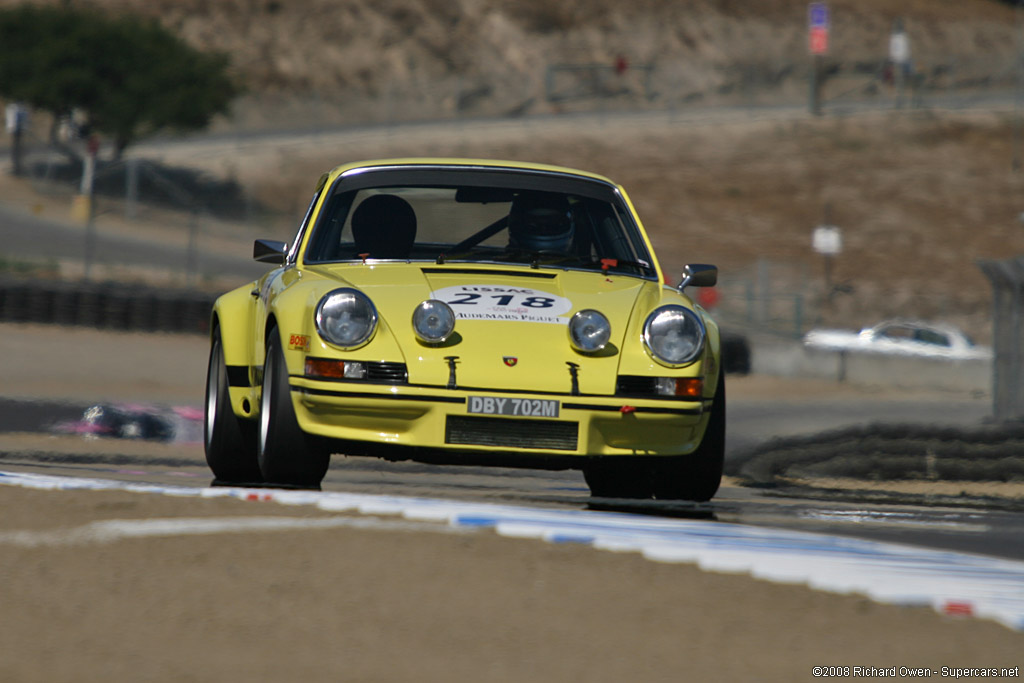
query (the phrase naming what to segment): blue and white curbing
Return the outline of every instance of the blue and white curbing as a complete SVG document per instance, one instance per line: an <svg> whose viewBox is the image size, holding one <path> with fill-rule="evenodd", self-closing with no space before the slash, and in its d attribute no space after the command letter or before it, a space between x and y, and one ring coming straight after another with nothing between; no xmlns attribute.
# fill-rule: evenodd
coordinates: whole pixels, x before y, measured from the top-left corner
<svg viewBox="0 0 1024 683"><path fill-rule="evenodd" d="M864 595L880 603L931 607L942 613L990 619L1018 631L1024 631L1024 562L823 534L714 522L655 518L625 513L545 509L408 497L342 493L235 488L202 488L135 484L118 481L0 472L0 484L55 490L120 490L182 496L229 497L291 505L312 505L329 512L398 516L413 524L368 526L345 523L336 526L447 531L489 528L503 536L585 544L604 551L635 552L652 561L694 564L706 571L741 573L777 583L800 584L831 593ZM245 526L206 524L179 533L209 533L297 528L294 521L284 523L267 522ZM172 534L164 525L155 536ZM131 536L143 535L146 531L134 527ZM323 519L309 526L326 526Z"/></svg>

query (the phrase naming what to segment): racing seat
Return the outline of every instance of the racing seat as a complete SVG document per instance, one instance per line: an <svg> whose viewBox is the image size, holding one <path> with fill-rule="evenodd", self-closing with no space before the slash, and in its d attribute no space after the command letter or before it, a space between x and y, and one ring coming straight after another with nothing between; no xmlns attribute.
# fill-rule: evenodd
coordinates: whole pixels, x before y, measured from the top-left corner
<svg viewBox="0 0 1024 683"><path fill-rule="evenodd" d="M417 222L414 210L407 201L396 195L372 195L360 203L352 216L351 226L357 254L369 254L369 258L384 259L408 259L415 241Z"/></svg>

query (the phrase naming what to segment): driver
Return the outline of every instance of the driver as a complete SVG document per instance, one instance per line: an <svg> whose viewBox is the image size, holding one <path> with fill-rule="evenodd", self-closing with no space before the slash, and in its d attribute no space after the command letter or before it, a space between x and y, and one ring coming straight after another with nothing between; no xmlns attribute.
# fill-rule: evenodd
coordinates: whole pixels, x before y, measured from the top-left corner
<svg viewBox="0 0 1024 683"><path fill-rule="evenodd" d="M509 246L531 252L551 251L567 252L571 243L574 232L569 203L565 195L559 193L539 191L523 191L516 196L510 208L508 224Z"/></svg>

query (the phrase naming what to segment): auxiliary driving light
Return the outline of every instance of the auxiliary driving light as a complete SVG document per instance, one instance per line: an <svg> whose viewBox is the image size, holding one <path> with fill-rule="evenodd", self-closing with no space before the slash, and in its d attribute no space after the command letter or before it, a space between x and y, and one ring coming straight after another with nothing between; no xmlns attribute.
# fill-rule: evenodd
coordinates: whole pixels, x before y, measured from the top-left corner
<svg viewBox="0 0 1024 683"><path fill-rule="evenodd" d="M582 353L595 353L605 348L611 336L611 328L608 320L601 312L591 309L585 309L574 314L569 322L568 331L572 347Z"/></svg>
<svg viewBox="0 0 1024 683"><path fill-rule="evenodd" d="M441 344L449 339L454 330L455 322L455 314L447 304L439 300L431 299L419 304L414 311L412 318L413 327L416 335L423 342L429 344Z"/></svg>

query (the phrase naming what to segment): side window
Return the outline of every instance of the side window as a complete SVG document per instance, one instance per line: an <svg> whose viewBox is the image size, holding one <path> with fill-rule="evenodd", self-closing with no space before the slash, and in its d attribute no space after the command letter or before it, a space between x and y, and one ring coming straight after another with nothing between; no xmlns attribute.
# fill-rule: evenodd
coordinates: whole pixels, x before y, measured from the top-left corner
<svg viewBox="0 0 1024 683"><path fill-rule="evenodd" d="M328 197L321 208L315 225L308 228L313 230L306 253L306 262L324 262L339 258L342 232L349 213L349 209L355 198L355 192L346 192Z"/></svg>
<svg viewBox="0 0 1024 683"><path fill-rule="evenodd" d="M884 338L896 341L907 341L913 338L912 330L904 326L897 326L893 325L883 329L878 336Z"/></svg>
<svg viewBox="0 0 1024 683"><path fill-rule="evenodd" d="M623 216L617 211L617 207L605 203L591 202L591 217L594 221L595 227L595 240L599 258L613 258L629 261L639 261L643 260L632 241L630 231L623 221Z"/></svg>
<svg viewBox="0 0 1024 683"><path fill-rule="evenodd" d="M293 241L290 246L286 259L286 263L291 264L295 263L298 253L299 246L308 227L314 208L322 193L322 189L315 193L309 205Z"/></svg>
<svg viewBox="0 0 1024 683"><path fill-rule="evenodd" d="M921 329L916 332L915 339L918 341L925 343L948 347L952 345L950 340L947 335L937 331L926 329Z"/></svg>

